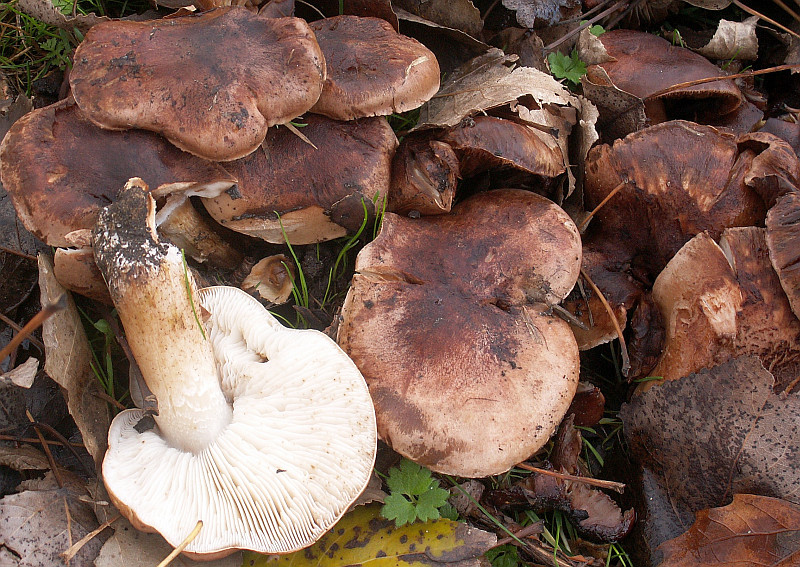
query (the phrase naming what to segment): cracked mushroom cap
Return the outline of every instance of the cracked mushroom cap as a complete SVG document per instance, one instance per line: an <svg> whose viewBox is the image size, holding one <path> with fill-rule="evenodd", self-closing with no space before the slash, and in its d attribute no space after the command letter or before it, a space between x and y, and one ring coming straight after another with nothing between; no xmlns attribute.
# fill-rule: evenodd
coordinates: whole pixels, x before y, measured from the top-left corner
<svg viewBox="0 0 800 567"><path fill-rule="evenodd" d="M111 21L93 27L76 50L70 83L75 100L90 120L107 129L137 128L159 132L181 149L215 161L225 161L240 158L254 151L262 142L269 126L285 123L307 111L319 98L325 73L325 62L313 33L304 21L296 18L271 18L254 14L242 7L225 7L197 15L143 22Z"/></svg>
<svg viewBox="0 0 800 567"><path fill-rule="evenodd" d="M0 146L0 175L19 217L27 229L46 244L53 246L71 246L72 242L65 236L73 231L93 228L101 208L114 201L125 182L135 174L160 193L217 194L235 183L236 179L218 165L179 150L154 133L135 130L120 132L103 130L88 120L71 99L65 99L50 106L32 111L17 121L8 132Z"/></svg>
<svg viewBox="0 0 800 567"><path fill-rule="evenodd" d="M308 244L334 239L356 231L364 220L364 206L369 217L373 215L375 205L388 193L392 158L397 147L397 139L385 118L378 117L342 122L309 113L303 120L305 126L300 130L306 141L286 128L271 129L264 141L263 149L242 159L227 163L225 167L239 180L236 186L214 198L203 200L206 209L215 220L227 228L274 243Z"/></svg>
<svg viewBox="0 0 800 567"><path fill-rule="evenodd" d="M575 284L580 266L580 238L576 227L566 213L546 198L522 190L498 190L478 194L455 206L450 214L413 219L386 213L379 237L359 252L351 287L344 302L337 340L366 377L376 407L379 435L397 452L436 471L464 477L480 477L502 473L533 454L546 443L567 410L577 386L579 361L576 342L568 323L551 314L551 306L561 300Z"/></svg>
<svg viewBox="0 0 800 567"><path fill-rule="evenodd" d="M432 97L439 89L440 71L435 55L417 40L397 33L389 22L379 18L344 15L315 21L310 24L326 60L327 74L322 93L311 111L341 120L398 113L417 108Z"/></svg>
<svg viewBox="0 0 800 567"><path fill-rule="evenodd" d="M109 447L103 463L103 479L116 506L140 529L159 532L175 547L202 521L202 529L185 550L194 557L217 558L242 547L264 553L286 553L311 545L339 519L368 484L374 462L377 439L373 406L365 382L355 365L335 343L321 332L283 328L253 297L234 287L210 287L198 292L177 248L157 242L152 231L152 210L147 211L141 180L131 180L119 202L104 210L95 232L95 252L144 380L155 397L158 411L155 415L137 409L120 412L109 430Z"/></svg>

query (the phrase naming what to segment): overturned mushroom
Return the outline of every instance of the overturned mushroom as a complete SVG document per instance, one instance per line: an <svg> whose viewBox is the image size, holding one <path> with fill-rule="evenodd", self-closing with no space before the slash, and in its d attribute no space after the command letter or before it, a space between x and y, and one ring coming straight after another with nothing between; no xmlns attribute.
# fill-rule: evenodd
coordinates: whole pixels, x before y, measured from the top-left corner
<svg viewBox="0 0 800 567"><path fill-rule="evenodd" d="M419 107L433 96L439 88L439 67L435 55L415 39L397 33L390 23L379 18L344 15L320 20L310 24L315 33L327 65L327 75L322 93L311 111L341 120L398 113Z"/></svg>
<svg viewBox="0 0 800 567"><path fill-rule="evenodd" d="M104 22L92 28L76 50L70 83L75 100L91 121L110 129L142 128L160 133L181 149L217 161L237 159L254 151L262 142L269 126L285 123L308 110L319 98L325 73L325 62L313 33L305 22L296 18L272 18L256 15L243 8L227 7L197 15L143 22L123 21Z"/></svg>
<svg viewBox="0 0 800 567"><path fill-rule="evenodd" d="M573 398L578 379L578 349L568 324L552 314L553 306L569 292L577 279L580 260L580 237L571 219L551 201L525 190L498 190L475 195L453 208L450 214L412 219L386 213L380 235L358 254L353 281L343 305L337 340L365 374L375 404L380 436L396 451L434 470L460 476L479 477L504 472L542 447L556 428Z"/></svg>
<svg viewBox="0 0 800 567"><path fill-rule="evenodd" d="M352 362L327 336L317 332L283 328L256 300L237 288L213 287L198 292L177 248L158 242L153 227L153 206L140 179L128 181L118 202L103 210L94 233L96 261L104 274L138 366L157 403L157 413L151 416L140 410L126 410L116 417L109 432L109 448L103 464L103 479L115 504L140 529L160 532L171 545L178 545L201 520L200 534L185 548L189 554L214 558L240 547L266 553L289 552L310 545L333 525L366 486L372 470L376 447L374 412L365 382Z"/></svg>

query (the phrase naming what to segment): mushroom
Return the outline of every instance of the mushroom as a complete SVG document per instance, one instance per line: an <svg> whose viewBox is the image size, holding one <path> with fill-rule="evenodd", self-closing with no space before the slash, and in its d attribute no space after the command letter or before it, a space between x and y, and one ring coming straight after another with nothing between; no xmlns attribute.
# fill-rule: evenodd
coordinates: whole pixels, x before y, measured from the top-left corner
<svg viewBox="0 0 800 567"><path fill-rule="evenodd" d="M380 18L343 15L316 21L309 24L315 33L327 65L327 73L321 95L311 111L339 120L399 113L419 107L436 93L439 87L439 67L435 55L426 47L414 39L397 33L390 23Z"/></svg>
<svg viewBox="0 0 800 567"><path fill-rule="evenodd" d="M154 206L141 179L130 179L117 202L103 210L93 234L96 260L106 279L133 355L158 406L155 415L137 409L123 411L114 419L109 432L109 448L103 463L103 479L114 503L138 529L160 532L171 545L177 546L201 520L201 532L185 549L191 556L220 557L239 547L265 553L286 553L310 545L337 521L368 483L376 454L375 414L364 379L346 355L323 333L283 328L255 299L237 288L211 287L198 292L177 248L159 242L154 231Z"/></svg>
<svg viewBox="0 0 800 567"><path fill-rule="evenodd" d="M302 139L286 128L271 129L264 141L263 149L242 159L226 163L226 169L239 179L236 186L216 197L203 200L206 209L215 220L227 228L274 243L308 244L334 239L356 231L364 220L365 212L370 218L374 215L376 203L380 203L388 192L391 161L397 146L397 139L385 118L380 117L341 122L309 113L303 120Z"/></svg>
<svg viewBox="0 0 800 567"><path fill-rule="evenodd" d="M294 265L288 257L282 254L276 254L262 259L253 265L250 271L242 281L240 287L252 295L257 296L272 304L281 304L286 302L291 294L295 277Z"/></svg>
<svg viewBox="0 0 800 567"><path fill-rule="evenodd" d="M336 339L365 375L376 407L379 435L397 452L436 471L464 477L480 477L502 473L543 447L571 403L578 382L579 352L569 325L552 313L553 307L572 289L580 267L580 237L574 224L566 213L546 198L524 190L498 190L476 194L452 208L452 213L414 219L386 213L379 236L358 253L352 283L344 302Z"/></svg>
<svg viewBox="0 0 800 567"><path fill-rule="evenodd" d="M309 109L319 98L325 73L325 62L313 33L304 21L296 18L271 18L254 14L242 7L226 7L195 15L143 22L109 21L93 27L75 51L74 66L70 73L70 85L77 104L90 120L107 129L139 128L160 133L181 149L214 161L224 161L244 157L259 147L269 126L286 123Z"/></svg>
<svg viewBox="0 0 800 567"><path fill-rule="evenodd" d="M766 219L766 240L769 250L769 257L795 314L800 318L800 193L794 192L782 196L768 212Z"/></svg>

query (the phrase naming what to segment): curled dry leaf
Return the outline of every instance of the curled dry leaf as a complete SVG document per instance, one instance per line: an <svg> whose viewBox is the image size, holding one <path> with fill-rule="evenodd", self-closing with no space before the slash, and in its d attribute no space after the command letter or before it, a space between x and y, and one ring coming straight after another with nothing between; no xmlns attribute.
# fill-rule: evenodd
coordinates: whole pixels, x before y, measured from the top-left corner
<svg viewBox="0 0 800 567"><path fill-rule="evenodd" d="M74 16L64 14L49 0L19 0L17 6L21 11L50 26L71 31L75 28L84 33L97 23L110 21L110 18L92 13L86 15L82 14L78 14Z"/></svg>
<svg viewBox="0 0 800 567"><path fill-rule="evenodd" d="M63 388L69 411L79 429L85 446L97 465L101 462L107 446L107 437L110 421L108 406L99 396L100 388L91 368L92 353L75 304L71 297L66 296L67 307L47 319L42 328L42 335L46 350L45 372ZM54 279L52 261L44 255L39 255L40 286L43 305L50 304L63 294L67 294L66 290Z"/></svg>
<svg viewBox="0 0 800 567"><path fill-rule="evenodd" d="M721 19L713 36L706 45L695 50L706 58L719 59L729 60L733 58L744 60L755 60L758 55L758 40L756 36L756 25L759 18L755 15L740 22L735 22Z"/></svg>
<svg viewBox="0 0 800 567"><path fill-rule="evenodd" d="M624 404L620 412L626 438L632 453L648 479L640 511L644 517L643 532L651 549L683 532L698 510L726 505L736 492L758 493L800 504L800 394L776 395L772 390L774 379L756 357L741 357L673 381L654 386L645 392L634 395L630 403Z"/></svg>
<svg viewBox="0 0 800 567"><path fill-rule="evenodd" d="M660 549L664 554L664 560L658 567L761 567L765 565L797 565L797 559L800 554L800 507L779 499L750 494L736 494L728 506L703 510L697 513L695 522L686 533L661 545Z"/></svg>
<svg viewBox="0 0 800 567"><path fill-rule="evenodd" d="M543 23L551 26L557 24L563 19L565 15L571 15L576 9L580 12L581 2L578 0L503 0L502 3L508 9L516 12L516 18L521 27L528 28L540 27Z"/></svg>
<svg viewBox="0 0 800 567"><path fill-rule="evenodd" d="M462 31L470 36L477 37L483 29L483 23L480 12L474 5L472 0L396 0L393 4L409 12L443 26Z"/></svg>
<svg viewBox="0 0 800 567"><path fill-rule="evenodd" d="M6 384L10 383L23 388L30 388L38 371L39 361L38 359L31 357L24 362L13 369L0 375L0 383Z"/></svg>

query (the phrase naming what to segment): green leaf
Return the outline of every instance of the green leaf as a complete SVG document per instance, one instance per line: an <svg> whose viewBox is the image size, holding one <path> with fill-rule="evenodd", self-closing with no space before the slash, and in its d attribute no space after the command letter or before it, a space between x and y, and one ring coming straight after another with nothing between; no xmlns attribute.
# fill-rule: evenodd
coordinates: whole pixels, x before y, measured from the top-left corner
<svg viewBox="0 0 800 567"><path fill-rule="evenodd" d="M417 511L414 503L410 501L407 497L399 493L393 493L385 498L384 506L381 509L381 514L385 519L393 520L398 527L404 525L413 523L417 517Z"/></svg>
<svg viewBox="0 0 800 567"><path fill-rule="evenodd" d="M450 494L446 489L438 488L431 488L419 497L417 502L416 511L417 516L420 520L425 521L440 518L439 508L445 505Z"/></svg>
<svg viewBox="0 0 800 567"><path fill-rule="evenodd" d="M602 35L606 31L602 25L596 24L589 28L589 32L594 36L598 36Z"/></svg>
<svg viewBox="0 0 800 567"><path fill-rule="evenodd" d="M326 534L312 546L294 553L283 555L263 555L248 551L244 552L243 567L265 567L276 565L295 567L396 567L400 565L408 567L442 567L455 564L472 564L496 543L496 535L456 522L441 520L398 527L391 521L379 516L380 505L357 506L348 513Z"/></svg>
<svg viewBox="0 0 800 567"><path fill-rule="evenodd" d="M586 65L578 56L577 50L573 50L570 57L558 52L553 52L548 55L548 62L550 66L551 73L558 79L565 79L577 85L580 81L581 76L586 73Z"/></svg>
<svg viewBox="0 0 800 567"><path fill-rule="evenodd" d="M402 493L411 496L417 496L423 494L435 484L439 484L432 478L431 471L405 458L398 467L393 467L389 472L389 476L387 479L387 486L392 493Z"/></svg>
<svg viewBox="0 0 800 567"><path fill-rule="evenodd" d="M491 563L493 567L519 567L520 561L518 550L514 545L506 544L492 549L486 552L485 556Z"/></svg>

